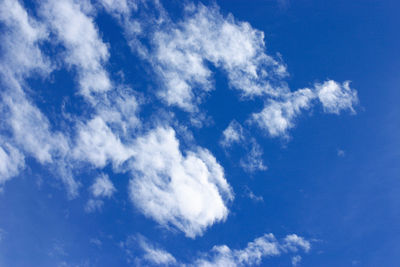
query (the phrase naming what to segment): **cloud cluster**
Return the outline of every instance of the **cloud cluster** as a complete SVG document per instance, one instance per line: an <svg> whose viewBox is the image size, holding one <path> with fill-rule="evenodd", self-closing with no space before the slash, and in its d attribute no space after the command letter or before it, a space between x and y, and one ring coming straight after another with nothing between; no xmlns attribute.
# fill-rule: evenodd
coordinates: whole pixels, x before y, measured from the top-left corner
<svg viewBox="0 0 400 267"><path fill-rule="evenodd" d="M18 169L9 164L4 170L14 170L5 172L3 177L10 177L17 174L23 165L24 156L19 156L23 152L33 157L43 164L52 163L57 159L63 158L68 148L68 140L61 133L52 131L50 123L46 117L27 96L24 90L27 86L25 79L35 74L41 76L48 74L53 69L51 64L41 51L40 47L48 35L45 27L38 21L30 17L18 1L4 0L1 2L0 21L8 30L1 36L1 44L2 50L0 68L1 82L3 86L0 97L0 108L2 112L1 135L2 143L8 143L8 150L2 148L3 158L14 158L13 164L20 167ZM67 186L71 195L75 195L78 185L62 164L56 164L59 175Z"/></svg>
<svg viewBox="0 0 400 267"><path fill-rule="evenodd" d="M157 248L148 241L142 237L139 240L139 244L143 251L142 259L147 262L157 265L197 266L207 267L216 266L225 267L248 266L253 266L261 264L264 259L270 257L275 257L287 254L296 254L302 252L309 252L311 248L310 242L303 238L295 234L288 235L279 241L273 234L269 233L261 236L248 243L246 247L242 249L232 249L225 245L214 246L209 252L201 254L190 263L186 263L180 262L168 252L160 248ZM301 255L294 255L292 258L292 264L295 265L301 261Z"/></svg>
<svg viewBox="0 0 400 267"><path fill-rule="evenodd" d="M37 16L28 13L18 0L0 0L0 23L6 29L1 36L0 80L2 87L0 94L0 109L2 116L0 126L0 186L24 169L26 157L30 157L48 168L64 182L71 197L77 197L80 184L73 175L83 163L90 168L100 170L111 164L113 172L124 172L130 174L129 193L130 198L139 211L168 229L177 229L192 239L203 234L206 229L215 223L226 220L234 194L225 176L223 167L209 150L197 146L195 140L183 149L175 131L168 122L144 124L144 118L140 116L140 100L129 86L113 81L107 67L110 56L109 45L102 40L102 35L95 22L96 6L87 1L61 0L47 0L37 4ZM100 4L123 25L129 45L152 66L159 85L157 94L165 103L165 110L174 105L192 114L200 114L200 104L209 91L214 90L213 69L217 68L225 74L230 87L240 92L242 101L259 96L265 103L263 109L250 115L248 125L256 124L271 137L287 136L287 131L295 126L296 117L319 101L325 112L337 114L344 110L354 111L358 93L346 82L342 84L331 80L311 87L291 92L283 78L288 75L284 63L267 54L263 32L253 28L249 23L238 21L231 15L223 16L217 6L187 5L182 19L174 23L158 1L152 2L157 11L147 14L148 22L138 21L132 13L141 11L142 2L103 0ZM28 85L28 78L41 78L45 83L53 71L64 67L76 80L80 99L89 111L83 115L69 114L71 126L60 129L42 112L27 92L35 93ZM300 250L309 251L309 242L293 234L279 241L271 233L251 241L244 250L232 250L226 246L217 246L209 253L196 260L195 265L248 265L260 263L262 258ZM262 160L263 149L240 123L233 121L222 134L221 144L226 150L235 144L244 145L247 155L240 160L241 167L250 172L267 169ZM110 198L116 190L109 176L105 175L96 178L90 189L91 196L85 209L90 212L101 209L104 198ZM142 242L147 260L160 264L177 263L172 255ZM190 123L176 122L184 128ZM139 36L146 38L148 42L141 42ZM297 257L292 259L296 264L301 258Z"/></svg>
<svg viewBox="0 0 400 267"><path fill-rule="evenodd" d="M319 100L321 103L325 112L330 113L338 114L343 110L349 110L354 113L354 105L358 104L357 92L353 89L350 88L350 84L348 81L341 84L332 80L328 80L321 84L317 83L315 84L313 89L306 88L304 89L300 89L291 93L283 95L279 100L269 99L261 112L252 114L251 120L255 123L262 129L267 130L268 134L273 137L282 136L287 137L287 132L289 129L294 127L296 117L300 115L302 111L311 108L315 101L313 100Z"/></svg>
<svg viewBox="0 0 400 267"><path fill-rule="evenodd" d="M253 29L248 23L235 20L232 15L223 18L217 7L206 7L200 4L197 6L192 5L186 8L185 18L177 24L167 23L156 31L152 39L154 47L154 54L152 62L162 82L163 89L158 94L170 105L175 105L189 111L196 110L196 106L201 100L203 92L213 89L212 73L209 67L210 63L226 72L231 87L240 90L243 96L251 96L267 94L275 94L279 91L284 89L271 84L287 74L285 66L266 54L263 32Z"/></svg>

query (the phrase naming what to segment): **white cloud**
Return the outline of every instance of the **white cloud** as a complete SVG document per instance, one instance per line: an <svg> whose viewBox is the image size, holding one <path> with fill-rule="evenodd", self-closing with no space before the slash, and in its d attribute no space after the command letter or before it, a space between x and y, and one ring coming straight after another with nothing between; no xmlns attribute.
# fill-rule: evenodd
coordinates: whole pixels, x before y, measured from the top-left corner
<svg viewBox="0 0 400 267"><path fill-rule="evenodd" d="M113 184L109 178L107 174L103 174L98 177L97 177L95 181L91 187L91 192L94 197L110 197L114 194L116 190Z"/></svg>
<svg viewBox="0 0 400 267"><path fill-rule="evenodd" d="M307 253L311 247L310 242L296 235L289 235L281 240L276 239L274 235L270 233L271 234L265 234L248 243L246 247L242 249L232 249L226 245L222 245L214 246L208 253L203 253L198 257L193 259L191 263L185 263L179 262L168 252L159 248L156 248L143 238L141 238L137 241L144 252L143 258L157 265L173 264L183 266L187 266L216 267L214 266L226 267L249 266L260 265L265 258L280 256L286 254L297 253L301 250ZM297 255L292 258L292 262L297 259L298 264L300 255ZM293 241L295 239L298 241Z"/></svg>
<svg viewBox="0 0 400 267"><path fill-rule="evenodd" d="M17 175L21 169L25 167L24 155L14 147L8 143L5 143L0 145L0 189L2 184L3 184L9 179Z"/></svg>
<svg viewBox="0 0 400 267"><path fill-rule="evenodd" d="M349 87L349 82L345 82L341 84L332 80L329 80L321 84L316 83L313 90L307 88L305 89L300 89L291 93L284 95L282 100L268 100L266 104L261 112L252 114L252 120L261 128L267 130L271 137L275 137L280 136L287 137L287 132L289 129L294 127L294 119L305 109L309 109L313 104L313 99L318 99L322 104L325 112L330 113L339 114L341 110L349 110L354 113L354 105L358 103L357 92Z"/></svg>
<svg viewBox="0 0 400 267"><path fill-rule="evenodd" d="M41 163L49 163L53 162L53 157L64 154L69 148L68 140L60 133L52 133L48 119L43 115L39 109L30 102L20 88L14 88L13 92L10 89L7 93L2 95L2 99L7 108L7 112L5 113L10 129L13 133L13 138L17 144L23 148L27 152L36 158Z"/></svg>
<svg viewBox="0 0 400 267"><path fill-rule="evenodd" d="M256 202L264 202L264 200L262 196L258 196L253 193L255 192L252 192L247 186L245 188L245 192L248 197L252 200Z"/></svg>
<svg viewBox="0 0 400 267"><path fill-rule="evenodd" d="M301 262L302 258L300 255L296 255L292 257L292 265L295 266L296 266Z"/></svg>
<svg viewBox="0 0 400 267"><path fill-rule="evenodd" d="M253 140L251 143L251 148L250 150L245 157L240 160L240 165L248 172L263 171L267 170L267 165L266 167L262 159L263 152L261 148L258 143Z"/></svg>
<svg viewBox="0 0 400 267"><path fill-rule="evenodd" d="M137 139L135 145L135 159L132 163L132 173L134 177L130 183L130 196L136 206L147 216L152 218L162 225L167 227L171 225L183 231L187 236L192 238L203 233L206 228L216 222L225 220L228 213L226 202L232 199L233 195L230 187L225 179L223 169L208 150L200 148L194 151L187 151L183 155L179 147L179 142L175 136L175 131L171 128L158 127L147 134Z"/></svg>
<svg viewBox="0 0 400 267"><path fill-rule="evenodd" d="M325 112L330 113L339 114L343 110L349 110L354 113L355 111L353 106L358 103L357 91L350 88L350 82L347 81L341 84L332 80L328 80L322 84L316 84L315 86L318 96L318 97L322 104Z"/></svg>
<svg viewBox="0 0 400 267"><path fill-rule="evenodd" d="M28 15L26 11L19 1L13 0L2 0L0 3L0 22L3 23L7 30L2 32L1 39L1 46L3 49L1 56L0 70L5 77L2 77L6 80L11 79L18 79L19 80L34 71L40 74L44 74L50 72L52 68L48 60L41 53L39 45L47 38L48 34L44 26Z"/></svg>
<svg viewBox="0 0 400 267"><path fill-rule="evenodd" d="M18 1L5 0L1 2L0 15L0 19L7 29L1 39L2 52L1 56L0 71L4 89L1 95L0 107L5 118L4 125L8 125L5 130L9 135L8 137L2 136L3 142L9 143L22 153L22 151L32 156L42 164L53 163L55 158L59 159L64 157L69 147L68 139L59 132L52 132L50 124L48 120L36 106L27 97L23 89L26 87L24 79L33 74L38 74L43 76L52 71L52 66L40 50L40 45L49 36L44 26L37 21L30 17L26 11ZM70 196L76 195L79 184L73 178L65 167L65 162L60 162L56 167L59 176L67 186ZM13 174L17 174L15 167Z"/></svg>
<svg viewBox="0 0 400 267"><path fill-rule="evenodd" d="M311 245L310 242L299 236L295 234L290 234L292 235L287 235L284 239L284 241L282 245L282 248L287 250L290 251L297 252L299 248L300 248L307 252L311 249Z"/></svg>
<svg viewBox="0 0 400 267"><path fill-rule="evenodd" d="M245 151L246 155L240 159L240 165L245 171L249 172L262 171L267 169L262 159L263 152L262 149L253 136L252 138L246 129L245 129L236 121L234 120L230 122L228 127L223 131L222 136L220 141L220 145L225 148L231 148L235 144L239 144Z"/></svg>
<svg viewBox="0 0 400 267"><path fill-rule="evenodd" d="M301 89L296 91L285 96L283 100L279 101L275 100L269 100L261 112L252 114L252 121L256 123L261 128L267 131L271 137L286 136L288 129L294 127L294 121L295 117L299 115L302 109L306 109L310 108L311 102L315 97L313 92L309 89Z"/></svg>
<svg viewBox="0 0 400 267"><path fill-rule="evenodd" d="M139 238L139 244L145 253L143 257L145 260L154 264L159 265L168 266L166 265L176 264L176 259L171 254L164 250L155 247L144 239L145 238Z"/></svg>
<svg viewBox="0 0 400 267"><path fill-rule="evenodd" d="M76 68L79 79L79 84L81 88L81 93L89 99L91 99L93 93L103 92L111 89L111 83L107 72L102 65L108 60L109 54L107 45L101 39L92 17L87 14L87 11L91 9L89 2L68 0L57 1L53 0L49 0L40 5L40 11L43 18L55 33L59 42L61 42L65 48L65 54L63 58L68 65Z"/></svg>
<svg viewBox="0 0 400 267"><path fill-rule="evenodd" d="M223 18L217 7L206 7L200 4L196 6L192 5L187 7L184 20L177 24L173 24L166 18L165 24L158 30L151 39L153 43L155 56L151 59L164 87L158 94L170 105L176 105L188 111L197 111L196 104L200 102L204 92L213 89L212 73L208 66L210 62L226 72L231 87L240 90L244 96L250 96L268 94L276 94L286 90L284 86L271 84L278 82L280 78L286 75L286 67L264 53L265 49L264 36L263 32L253 29L248 23L236 21L232 15Z"/></svg>
<svg viewBox="0 0 400 267"><path fill-rule="evenodd" d="M137 7L134 1L130 1L128 2L125 0L101 0L99 1L109 13L120 14L130 13L131 8L132 8L136 9Z"/></svg>
<svg viewBox="0 0 400 267"><path fill-rule="evenodd" d="M98 97L98 102L95 107L98 115L100 117L108 124L110 125L113 131L121 137L128 137L134 134L136 129L141 126L141 122L137 115L139 108L139 104L138 99L134 96L134 92L131 88L127 88L119 87L103 95Z"/></svg>
<svg viewBox="0 0 400 267"><path fill-rule="evenodd" d="M119 138L113 132L100 116L96 116L85 124L80 124L78 127L78 133L77 142L73 152L73 157L81 161L86 161L91 163L97 168L105 166L110 160L116 166L118 166L124 162L132 156L132 150L123 144Z"/></svg>
<svg viewBox="0 0 400 267"><path fill-rule="evenodd" d="M286 238L282 241L278 241L273 234L265 234L261 237L257 238L252 242L249 242L246 248L239 250L232 250L228 247L224 245L222 246L214 246L212 253L210 253L203 258L196 261L195 266L244 266L259 265L264 257L278 256L285 253L296 252L300 249L304 250L307 253L310 248L310 243L302 238L295 235L305 243L296 243L288 249Z"/></svg>
<svg viewBox="0 0 400 267"><path fill-rule="evenodd" d="M102 200L98 199L89 199L86 204L85 209L86 212L91 213L98 211L101 211L102 207L104 203Z"/></svg>
<svg viewBox="0 0 400 267"><path fill-rule="evenodd" d="M6 118L6 123L9 127L8 131L12 134L9 141L17 145L18 149L33 157L41 164L47 164L57 177L61 179L67 187L68 193L70 197L76 197L79 184L73 177L69 166L67 166L66 158L70 149L70 144L68 138L59 132L55 132L51 130L51 126L48 120L37 107L32 104L26 97L25 93L19 88L14 88L13 90L9 90L2 94L3 108L5 110L4 114Z"/></svg>
<svg viewBox="0 0 400 267"><path fill-rule="evenodd" d="M235 143L239 143L243 141L245 137L244 136L242 127L237 121L233 120L234 121L231 121L227 128L223 131L222 136L220 143L223 147L229 147Z"/></svg>
<svg viewBox="0 0 400 267"><path fill-rule="evenodd" d="M160 79L161 88L157 94L169 105L177 106L187 111L197 113L199 104L207 93L214 88L213 74L209 64L221 69L227 75L230 86L239 90L244 97L261 96L267 103L262 111L251 116L253 120L272 137L282 136L287 138L287 131L295 125L294 120L303 110L311 107L311 101L318 98L322 103L326 112L338 113L343 109L351 109L356 102L356 91L348 88L348 82L341 85L333 81L326 82L322 85L316 84L316 89L300 89L292 93L283 79L287 74L285 65L278 60L274 59L265 52L264 33L252 28L249 23L237 21L231 14L225 17L220 14L217 6L206 7L201 5L186 5L183 19L176 23L172 22L159 2L154 4L157 16L150 11L144 22L127 19L127 14L132 10L137 11L138 6L120 8L121 2L102 3L110 13L126 16L119 20L126 32L130 31L134 34L127 34L127 38L136 51L147 51L140 54L151 62ZM151 44L149 48L139 41L139 35ZM326 90L328 84L336 84L335 89ZM230 138L239 138L237 135Z"/></svg>
<svg viewBox="0 0 400 267"><path fill-rule="evenodd" d="M346 155L345 151L341 149L337 149L337 156L342 157L344 157Z"/></svg>
<svg viewBox="0 0 400 267"><path fill-rule="evenodd" d="M100 248L102 245L102 241L99 239L95 238L91 238L89 241L90 243Z"/></svg>

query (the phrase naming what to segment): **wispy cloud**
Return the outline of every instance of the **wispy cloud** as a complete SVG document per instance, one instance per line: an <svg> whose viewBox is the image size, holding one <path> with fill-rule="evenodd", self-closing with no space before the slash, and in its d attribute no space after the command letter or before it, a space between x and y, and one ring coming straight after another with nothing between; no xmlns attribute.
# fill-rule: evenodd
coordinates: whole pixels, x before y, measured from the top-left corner
<svg viewBox="0 0 400 267"><path fill-rule="evenodd" d="M65 53L63 59L68 66L77 68L78 80L81 90L81 94L90 99L94 93L103 92L111 89L111 82L108 74L102 65L107 61L109 57L108 47L101 39L92 17L88 14L92 8L89 3L84 1L80 3L72 0L56 1L47 0L40 7L41 16L45 19L47 24L56 35L58 40L65 48Z"/></svg>
<svg viewBox="0 0 400 267"><path fill-rule="evenodd" d="M232 249L226 245L222 245L214 246L209 252L203 253L197 257L193 257L192 261L187 263L180 262L172 255L168 252L160 248L157 248L146 239L141 236L138 242L144 253L141 259L143 259L156 265L161 265L172 264L180 266L249 266L260 265L267 257L277 257L282 255L303 252L309 252L311 248L310 242L303 238L294 234L287 236L279 241L272 233L268 234L265 234L248 243L246 247L242 249ZM292 262L298 263L301 258L298 254L292 258ZM129 250L129 244L131 241L124 244L123 248L128 249L129 253L133 253Z"/></svg>
<svg viewBox="0 0 400 267"><path fill-rule="evenodd" d="M94 197L108 197L108 198L112 196L116 190L108 175L104 174L103 174L98 177L97 177L95 181L90 188L91 192Z"/></svg>
<svg viewBox="0 0 400 267"><path fill-rule="evenodd" d="M248 130L244 128L234 119L223 132L221 137L220 144L223 148L227 150L231 149L234 145L238 145L243 148L245 152L245 156L241 158L239 163L242 168L246 171L251 173L257 171L263 171L267 170L262 158L263 156L263 150L257 142L255 138L250 135Z"/></svg>

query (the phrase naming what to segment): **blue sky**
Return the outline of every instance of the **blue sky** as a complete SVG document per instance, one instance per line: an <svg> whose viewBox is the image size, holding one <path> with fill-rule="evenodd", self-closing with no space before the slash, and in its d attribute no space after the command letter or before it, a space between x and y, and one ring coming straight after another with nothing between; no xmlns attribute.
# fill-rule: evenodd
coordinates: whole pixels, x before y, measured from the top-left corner
<svg viewBox="0 0 400 267"><path fill-rule="evenodd" d="M396 1L183 1L130 1L124 0L74 1L32 1L0 0L0 266L395 266L399 263L400 148L399 93L400 46L398 10L400 6Z"/></svg>

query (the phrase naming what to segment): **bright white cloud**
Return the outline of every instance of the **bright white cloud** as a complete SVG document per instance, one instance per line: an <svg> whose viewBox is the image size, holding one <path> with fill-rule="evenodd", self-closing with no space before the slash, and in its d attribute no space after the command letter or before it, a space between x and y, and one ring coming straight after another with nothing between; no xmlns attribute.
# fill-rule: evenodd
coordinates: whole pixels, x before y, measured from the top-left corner
<svg viewBox="0 0 400 267"><path fill-rule="evenodd" d="M59 42L65 47L65 54L63 58L68 65L75 67L79 78L79 84L81 88L81 93L89 99L91 99L93 93L108 91L111 87L111 82L108 74L103 65L108 59L109 56L108 47L101 39L92 17L87 14L91 8L89 2L84 1L62 0L58 1L54 0L47 0L40 7L41 14L51 28L51 30L55 32Z"/></svg>
<svg viewBox="0 0 400 267"><path fill-rule="evenodd" d="M130 195L135 205L147 216L152 218L162 225L167 227L171 225L183 231L187 236L192 238L203 233L206 228L216 222L225 220L229 211L225 202L233 198L232 191L225 178L223 169L209 151L201 148L194 151L187 151L183 155L179 147L179 142L175 136L175 131L171 128L158 127L142 137L138 138L135 144L135 159L132 163L132 173L134 177L130 184Z"/></svg>
<svg viewBox="0 0 400 267"><path fill-rule="evenodd" d="M110 161L116 166L118 166L124 162L132 156L132 150L123 144L119 138L113 132L100 116L96 116L85 124L80 124L78 128L78 134L76 146L74 147L73 156L77 160L90 162L96 167L103 167Z"/></svg>
<svg viewBox="0 0 400 267"><path fill-rule="evenodd" d="M252 120L261 128L267 131L269 135L273 137L280 136L285 136L288 129L294 127L294 120L300 113L302 109L306 109L310 108L311 102L315 97L313 92L309 89L301 89L296 91L285 96L283 100L269 100L261 112L252 114Z"/></svg>
<svg viewBox="0 0 400 267"><path fill-rule="evenodd" d="M152 59L153 64L162 81L164 88L159 94L169 105L176 105L188 111L196 111L196 104L201 101L201 95L206 91L213 89L212 73L207 64L211 63L225 71L228 77L231 86L241 91L244 96L248 96L279 93L286 90L280 86L272 86L273 82L286 75L285 66L265 54L264 34L260 31L253 29L248 23L236 21L233 16L223 17L217 7L206 7L200 4L196 6L192 5L186 8L187 12L184 20L177 24L172 24L165 18L166 24L157 31L152 39L154 45L155 55Z"/></svg>
<svg viewBox="0 0 400 267"><path fill-rule="evenodd" d="M350 88L350 82L347 81L341 84L332 80L328 80L322 84L316 84L315 86L317 93L319 99L323 106L325 112L331 113L338 114L343 110L350 110L351 112L355 112L353 106L358 103L357 91Z"/></svg>
<svg viewBox="0 0 400 267"><path fill-rule="evenodd" d="M113 184L109 178L107 174L103 174L98 177L97 177L95 181L91 187L91 192L94 197L106 197L110 198L115 192L116 190Z"/></svg>

